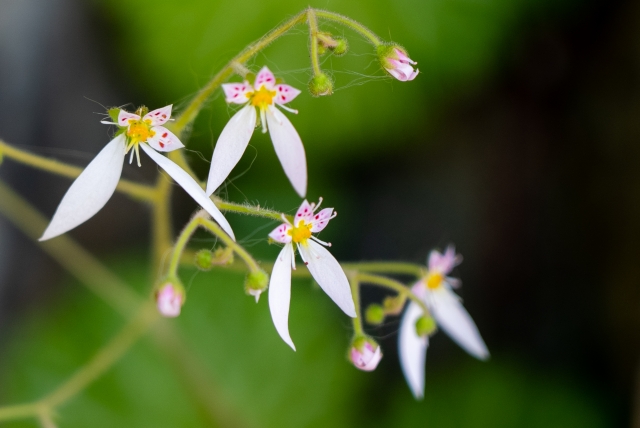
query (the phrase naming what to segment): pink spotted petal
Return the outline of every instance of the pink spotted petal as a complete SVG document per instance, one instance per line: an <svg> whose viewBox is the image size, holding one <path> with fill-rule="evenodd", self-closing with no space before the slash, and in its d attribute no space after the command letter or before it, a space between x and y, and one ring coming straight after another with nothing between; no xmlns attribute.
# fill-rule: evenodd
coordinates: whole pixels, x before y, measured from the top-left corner
<svg viewBox="0 0 640 428"><path fill-rule="evenodd" d="M442 254L436 250L432 250L429 256L428 265L428 269L431 271L440 273L446 275L452 271L455 266L459 265L462 261L462 255L456 254L454 245L449 245L444 254Z"/></svg>
<svg viewBox="0 0 640 428"><path fill-rule="evenodd" d="M276 96L274 100L277 104L284 104L288 103L298 96L301 92L301 91L291 86L284 84L280 84L275 86L276 92Z"/></svg>
<svg viewBox="0 0 640 428"><path fill-rule="evenodd" d="M333 214L334 208L325 208L314 215L312 221L311 219L312 225L311 232L317 233L323 230L327 225L331 218Z"/></svg>
<svg viewBox="0 0 640 428"><path fill-rule="evenodd" d="M153 137L150 137L146 142L157 151L168 152L185 147L178 138L177 136L167 129L161 126L154 126L152 129L155 133Z"/></svg>
<svg viewBox="0 0 640 428"><path fill-rule="evenodd" d="M291 226L285 223L283 223L275 229L268 236L275 241L280 243L287 244L292 241L292 237L287 233L291 230Z"/></svg>
<svg viewBox="0 0 640 428"><path fill-rule="evenodd" d="M300 207L296 213L293 223L297 225L300 220L304 220L306 224L307 223L311 222L313 218L313 208L309 202L305 199Z"/></svg>
<svg viewBox="0 0 640 428"><path fill-rule="evenodd" d="M227 103L242 104L247 103L249 99L247 95L253 91L253 89L249 83L245 81L246 82L241 83L237 83L223 84L222 87L225 94L225 99Z"/></svg>
<svg viewBox="0 0 640 428"><path fill-rule="evenodd" d="M118 125L122 127L130 126L129 125L129 120L140 120L140 116L136 114L127 112L126 111L121 109L118 116Z"/></svg>
<svg viewBox="0 0 640 428"><path fill-rule="evenodd" d="M254 86L257 91L261 86L265 86L268 89L273 89L275 82L275 77L268 67L264 66L260 71L256 77Z"/></svg>
<svg viewBox="0 0 640 428"><path fill-rule="evenodd" d="M142 118L146 121L149 120L151 126L155 126L162 125L170 119L172 111L172 104L164 107L151 111Z"/></svg>

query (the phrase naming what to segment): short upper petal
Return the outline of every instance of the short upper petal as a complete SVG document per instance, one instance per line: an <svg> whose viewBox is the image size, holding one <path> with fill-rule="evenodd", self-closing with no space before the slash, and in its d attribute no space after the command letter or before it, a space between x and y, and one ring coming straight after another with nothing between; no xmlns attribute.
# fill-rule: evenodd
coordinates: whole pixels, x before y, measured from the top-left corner
<svg viewBox="0 0 640 428"><path fill-rule="evenodd" d="M268 67L264 66L257 75L255 81L254 86L257 91L261 86L265 86L265 88L270 89L274 88L275 82L275 77Z"/></svg>
<svg viewBox="0 0 640 428"><path fill-rule="evenodd" d="M314 215L311 221L312 225L311 232L317 233L323 230L328 224L328 223L333 216L334 208L325 208L318 212Z"/></svg>
<svg viewBox="0 0 640 428"><path fill-rule="evenodd" d="M177 136L163 126L155 126L151 128L154 133L154 135L147 140L147 143L156 150L163 152L169 152L178 149L183 148L184 146Z"/></svg>
<svg viewBox="0 0 640 428"><path fill-rule="evenodd" d="M275 86L276 93L276 97L274 99L275 103L280 104L284 104L288 103L298 96L301 92L301 91L289 85L283 84L279 84Z"/></svg>
<svg viewBox="0 0 640 428"><path fill-rule="evenodd" d="M244 104L249 101L248 93L249 94L253 91L253 87L246 81L242 83L233 83L223 84L222 87L225 94L225 100L227 103Z"/></svg>
<svg viewBox="0 0 640 428"><path fill-rule="evenodd" d="M125 110L121 109L119 112L118 117L118 125L122 127L130 126L129 125L129 120L140 120L140 116L136 114L127 112Z"/></svg>
<svg viewBox="0 0 640 428"><path fill-rule="evenodd" d="M452 271L455 266L459 265L462 261L462 257L460 254L456 254L454 245L448 245L443 255L436 250L432 250L429 256L428 263L428 270L436 272L446 275Z"/></svg>
<svg viewBox="0 0 640 428"><path fill-rule="evenodd" d="M305 261L310 272L314 279L329 296L345 313L351 317L356 317L355 307L349 282L342 268L336 259L332 256L330 252L321 245L311 240L307 240L306 245L301 245L298 247Z"/></svg>
<svg viewBox="0 0 640 428"><path fill-rule="evenodd" d="M307 171L305 151L300 138L296 130L286 116L275 107L270 107L267 112L266 116L270 135L277 155L287 176L298 194L302 197L306 196L307 184Z"/></svg>
<svg viewBox="0 0 640 428"><path fill-rule="evenodd" d="M157 126L162 125L167 122L170 118L172 113L172 104L164 107L151 111L144 116L142 120L149 121L151 126Z"/></svg>
<svg viewBox="0 0 640 428"><path fill-rule="evenodd" d="M247 105L237 112L229 121L223 130L218 139L213 153L207 185L207 195L211 195L224 181L241 158L253 133L256 123L256 108L250 105Z"/></svg>
<svg viewBox="0 0 640 428"><path fill-rule="evenodd" d="M291 242L292 238L289 232L291 230L291 226L285 223L283 223L273 230L268 236L275 241L280 243L287 244Z"/></svg>
<svg viewBox="0 0 640 428"><path fill-rule="evenodd" d="M268 295L269 305L272 318L277 331L283 340L295 351L295 347L289 333L288 324L288 317L290 304L291 286L291 261L293 254L293 248L292 244L286 244L280 252L274 264L270 279Z"/></svg>
<svg viewBox="0 0 640 428"><path fill-rule="evenodd" d="M428 337L420 337L416 332L416 323L419 317L423 315L423 309L416 303L411 300L401 320L399 335L399 355L401 367L406 380L415 398L419 399L423 398L424 392L425 368L426 355L428 344Z"/></svg>
<svg viewBox="0 0 640 428"><path fill-rule="evenodd" d="M230 225L226 219L200 186L191 176L171 160L154 150L147 144L141 142L140 146L145 152L150 157L198 203L201 207L205 209L220 226L231 238L236 240Z"/></svg>
<svg viewBox="0 0 640 428"><path fill-rule="evenodd" d="M294 224L297 225L300 220L304 220L306 224L307 223L311 222L313 218L313 206L305 199L297 211L294 217Z"/></svg>
<svg viewBox="0 0 640 428"><path fill-rule="evenodd" d="M42 241L58 236L78 226L96 214L106 203L114 193L121 175L126 146L126 140L124 135L120 134L105 146L75 180L62 199L50 223L40 239Z"/></svg>
<svg viewBox="0 0 640 428"><path fill-rule="evenodd" d="M477 358L484 360L489 357L489 352L475 324L470 316L461 303L457 295L445 287L441 287L430 292L427 299L427 303L432 314L437 323L455 342L469 353Z"/></svg>

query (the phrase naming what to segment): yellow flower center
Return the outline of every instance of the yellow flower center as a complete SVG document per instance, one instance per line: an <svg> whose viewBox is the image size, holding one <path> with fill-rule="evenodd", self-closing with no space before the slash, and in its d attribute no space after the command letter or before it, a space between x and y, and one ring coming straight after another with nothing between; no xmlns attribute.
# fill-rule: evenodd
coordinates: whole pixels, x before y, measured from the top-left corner
<svg viewBox="0 0 640 428"><path fill-rule="evenodd" d="M247 93L247 97L249 97L251 105L264 109L268 106L273 104L273 99L276 95L276 91L272 90L268 90L263 84L259 90L251 93Z"/></svg>
<svg viewBox="0 0 640 428"><path fill-rule="evenodd" d="M154 136L155 132L151 130L151 126L150 121L137 120L131 119L129 122L129 126L127 130L127 135L130 139L132 144L136 144L142 142L146 142L149 138Z"/></svg>
<svg viewBox="0 0 640 428"><path fill-rule="evenodd" d="M295 226L288 231L288 233L292 238L292 242L305 245L307 240L311 237L311 229L312 225L311 223L305 224L304 220L300 220L297 226Z"/></svg>
<svg viewBox="0 0 640 428"><path fill-rule="evenodd" d="M429 289L436 289L440 287L444 279L443 275L439 273L429 273L425 281L426 285Z"/></svg>

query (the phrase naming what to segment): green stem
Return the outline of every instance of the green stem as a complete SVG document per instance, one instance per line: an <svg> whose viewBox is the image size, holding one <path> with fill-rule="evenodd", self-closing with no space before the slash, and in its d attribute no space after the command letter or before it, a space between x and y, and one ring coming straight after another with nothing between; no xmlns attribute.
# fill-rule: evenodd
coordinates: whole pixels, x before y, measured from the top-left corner
<svg viewBox="0 0 640 428"><path fill-rule="evenodd" d="M309 48L312 67L313 72L314 76L317 76L323 73L321 72L318 51L318 25L316 16L313 9L309 8L307 11L307 20L309 28L310 39L310 43Z"/></svg>
<svg viewBox="0 0 640 428"><path fill-rule="evenodd" d="M383 43L379 37L373 32L363 25L356 21L343 15L324 10L315 9L315 15L318 17L333 21L341 24L353 30L362 35L376 47Z"/></svg>
<svg viewBox="0 0 640 428"><path fill-rule="evenodd" d="M260 267L250 254L241 246L234 241L222 230L218 224L208 219L202 218L200 220L201 225L210 232L218 237L225 245L233 250L245 263L251 272L258 272L263 270Z"/></svg>
<svg viewBox="0 0 640 428"><path fill-rule="evenodd" d="M405 285L395 280L385 277L363 273L356 274L356 279L362 283L366 283L390 289L397 292L398 294L406 296L416 303L422 308L425 315L429 314L429 311L424 301L417 296Z"/></svg>
<svg viewBox="0 0 640 428"><path fill-rule="evenodd" d="M266 218L273 220L281 221L283 220L282 216L285 215L291 222L292 217L277 211L264 208L257 206L256 207L244 204L239 204L226 201L214 196L213 200L216 206L222 211L232 212L242 214Z"/></svg>
<svg viewBox="0 0 640 428"><path fill-rule="evenodd" d="M209 82L196 96L178 117L172 127L172 130L179 135L191 124L208 99L219 86L234 73L234 64L237 63L242 65L274 41L287 32L296 25L304 22L307 15L307 10L304 10L269 32L263 37L250 45L237 55L214 76Z"/></svg>
<svg viewBox="0 0 640 428"><path fill-rule="evenodd" d="M354 330L356 336L360 335L364 335L364 331L362 323L361 309L360 292L360 282L357 274L349 275L349 279L351 290L356 312L356 317L352 318L352 322Z"/></svg>
<svg viewBox="0 0 640 428"><path fill-rule="evenodd" d="M0 157L3 156L28 166L70 178L77 178L83 170L83 168L73 166L57 161L49 159L14 148L0 139ZM135 183L121 178L116 189L117 190L135 199L150 202L154 201L157 197L154 188L149 186Z"/></svg>
<svg viewBox="0 0 640 428"><path fill-rule="evenodd" d="M355 270L363 272L394 274L411 275L420 278L426 276L427 272L426 268L421 265L411 263L399 262L370 262L348 263L343 263L342 265L344 269Z"/></svg>

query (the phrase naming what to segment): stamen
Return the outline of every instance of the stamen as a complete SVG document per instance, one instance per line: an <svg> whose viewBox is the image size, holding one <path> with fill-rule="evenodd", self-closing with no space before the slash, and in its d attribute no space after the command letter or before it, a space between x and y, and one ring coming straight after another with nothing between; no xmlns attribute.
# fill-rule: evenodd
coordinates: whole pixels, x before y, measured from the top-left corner
<svg viewBox="0 0 640 428"><path fill-rule="evenodd" d="M324 198L320 197L319 198L317 205L313 205L313 212L315 212L320 206L323 201L323 199Z"/></svg>
<svg viewBox="0 0 640 428"><path fill-rule="evenodd" d="M332 245L331 243L325 242L321 240L320 240L316 237L315 236L311 236L311 240L312 239L320 244L325 245L323 246L331 247Z"/></svg>
<svg viewBox="0 0 640 428"><path fill-rule="evenodd" d="M294 109L291 108L281 104L278 105L285 110L295 114L298 114L298 110Z"/></svg>
<svg viewBox="0 0 640 428"><path fill-rule="evenodd" d="M300 245L299 243L297 244L299 255L300 253L300 256L305 264L306 265L308 265L308 261L305 258L302 251L300 249Z"/></svg>
<svg viewBox="0 0 640 428"><path fill-rule="evenodd" d="M141 167L140 157L139 148L139 144L136 144L135 149L137 160L138 167Z"/></svg>
<svg viewBox="0 0 640 428"><path fill-rule="evenodd" d="M131 165L133 158L134 152L132 149L130 152L130 157L129 162Z"/></svg>
<svg viewBox="0 0 640 428"><path fill-rule="evenodd" d="M265 110L261 108L260 109L260 115L262 127L262 132L265 133L267 132L267 126Z"/></svg>
<svg viewBox="0 0 640 428"><path fill-rule="evenodd" d="M295 248L292 248L291 257L291 262L292 270L296 270L295 259ZM292 244L288 244L286 245L290 245Z"/></svg>
<svg viewBox="0 0 640 428"><path fill-rule="evenodd" d="M281 214L281 217L286 224L293 227L293 226L289 221L285 215L286 214Z"/></svg>

